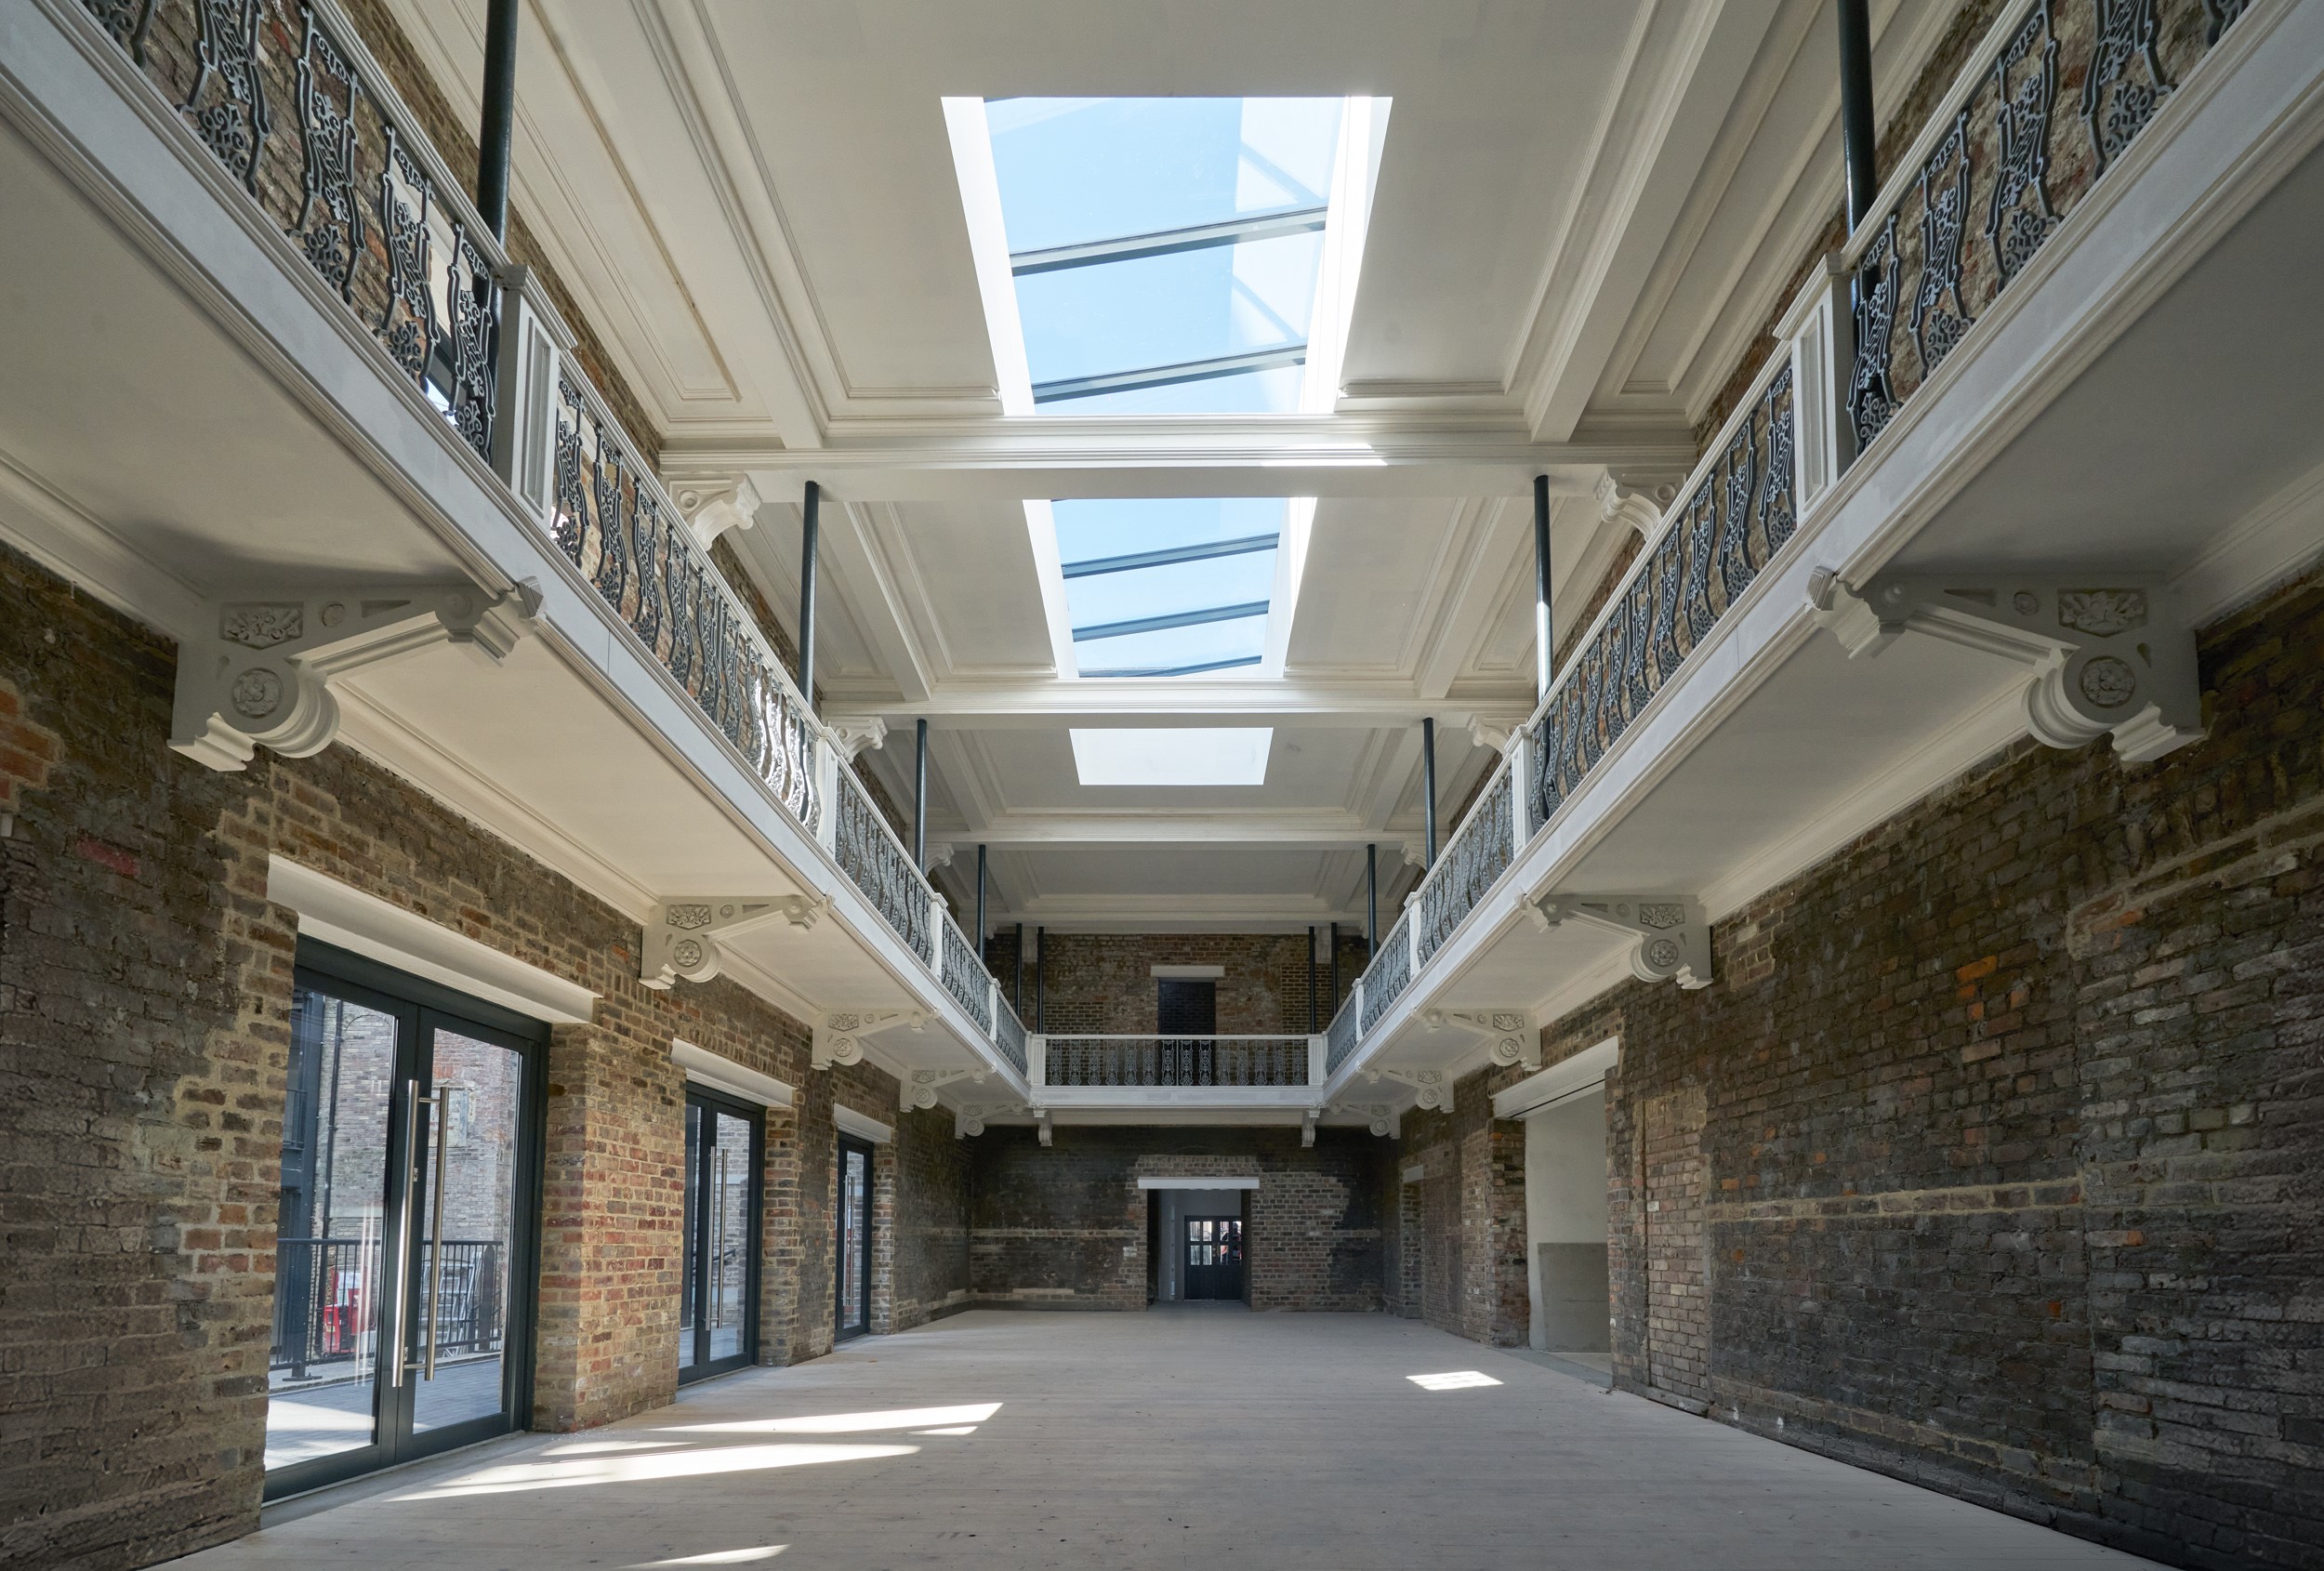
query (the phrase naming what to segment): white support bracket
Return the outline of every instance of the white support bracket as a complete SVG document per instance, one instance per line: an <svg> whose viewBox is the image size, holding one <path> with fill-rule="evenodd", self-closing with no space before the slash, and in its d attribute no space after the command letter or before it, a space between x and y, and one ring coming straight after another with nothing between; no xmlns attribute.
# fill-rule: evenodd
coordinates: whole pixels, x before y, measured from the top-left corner
<svg viewBox="0 0 2324 1571"><path fill-rule="evenodd" d="M899 1008L831 1011L820 1016L812 1028L811 1068L818 1070L856 1063L863 1058L863 1037L897 1026L904 1026L918 1034L924 1029L928 1017L924 1011Z"/></svg>
<svg viewBox="0 0 2324 1571"><path fill-rule="evenodd" d="M899 1082L899 1111L931 1110L937 1105L941 1088L965 1078L981 1085L987 1079L988 1071L981 1067L943 1070L916 1069Z"/></svg>
<svg viewBox="0 0 2324 1571"><path fill-rule="evenodd" d="M2118 756L2148 762L2203 737L2194 634L2167 589L2146 581L2054 578L1976 578L1881 573L1856 590L1826 568L1813 574L1808 596L1816 620L1837 637L1851 657L1875 656L1908 630L2014 660L2033 671L2025 693L2028 725L2034 736L2053 748L2078 748L2110 732Z"/></svg>
<svg viewBox="0 0 2324 1571"><path fill-rule="evenodd" d="M682 483L673 496L694 539L706 551L723 533L754 527L762 500L747 476L718 479L701 478Z"/></svg>
<svg viewBox="0 0 2324 1571"><path fill-rule="evenodd" d="M1370 1134L1380 1138L1400 1138L1400 1111L1395 1104L1383 1102L1333 1102L1325 1111L1352 1113L1367 1118Z"/></svg>
<svg viewBox="0 0 2324 1571"><path fill-rule="evenodd" d="M1033 1112L1037 1123L1037 1135L1038 1142L1044 1149L1052 1145L1053 1130L1050 1111L1046 1108L1034 1108Z"/></svg>
<svg viewBox="0 0 2324 1571"><path fill-rule="evenodd" d="M1689 991L1710 986L1712 979L1709 926L1695 903L1655 896L1553 893L1533 897L1528 903L1535 924L1546 931L1570 920L1578 920L1639 941L1631 957L1632 974L1644 982L1673 981Z"/></svg>
<svg viewBox="0 0 2324 1571"><path fill-rule="evenodd" d="M985 1132L987 1120L993 1117L1025 1111L1027 1104L1022 1101L1013 1100L993 1102L962 1102L955 1108L955 1139L978 1137Z"/></svg>
<svg viewBox="0 0 2324 1571"><path fill-rule="evenodd" d="M215 771L244 770L260 744L285 757L303 758L321 752L336 739L339 708L328 687L332 678L443 641L466 646L491 666L503 662L539 610L540 592L529 583L496 596L460 581L410 586L333 587L218 603L215 642L191 638L180 647L170 746Z"/></svg>
<svg viewBox="0 0 2324 1571"><path fill-rule="evenodd" d="M1315 1143L1317 1125L1324 1109L1318 1108L1310 1108L1303 1113L1301 1122L1301 1148L1312 1148Z"/></svg>
<svg viewBox="0 0 2324 1571"><path fill-rule="evenodd" d="M667 990L680 978L701 984L717 977L722 966L720 941L783 918L799 931L811 930L830 906L827 897L796 894L778 897L750 896L693 896L660 903L645 926L640 964L641 984L653 990Z"/></svg>
<svg viewBox="0 0 2324 1571"><path fill-rule="evenodd" d="M1362 1070L1367 1083L1376 1085L1383 1078L1412 1088L1415 1093L1415 1106L1420 1110L1451 1113L1454 1109L1454 1087L1440 1070L1427 1068L1412 1070L1383 1066Z"/></svg>
<svg viewBox="0 0 2324 1571"><path fill-rule="evenodd" d="M1427 1031L1433 1034L1450 1028L1460 1029L1489 1040L1492 1063L1504 1067L1522 1063L1528 1071L1540 1068L1539 1039L1528 1011L1513 1009L1475 1010L1433 1010L1424 1011L1420 1017Z"/></svg>

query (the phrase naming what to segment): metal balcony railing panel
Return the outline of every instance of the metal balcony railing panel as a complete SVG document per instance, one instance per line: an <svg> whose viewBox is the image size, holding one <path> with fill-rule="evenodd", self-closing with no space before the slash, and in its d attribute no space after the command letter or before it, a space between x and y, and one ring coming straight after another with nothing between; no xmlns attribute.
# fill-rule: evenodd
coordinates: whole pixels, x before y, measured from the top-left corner
<svg viewBox="0 0 2324 1571"><path fill-rule="evenodd" d="M1358 1015L1361 994L1352 992L1332 1019L1327 1031L1326 1070L1327 1076L1337 1072L1353 1052L1362 1037Z"/></svg>
<svg viewBox="0 0 2324 1571"><path fill-rule="evenodd" d="M1421 915L1419 934L1420 959L1423 965L1462 922L1511 865L1515 848L1512 816L1515 805L1513 772L1506 761L1499 767L1418 891Z"/></svg>
<svg viewBox="0 0 2324 1571"><path fill-rule="evenodd" d="M842 871L893 931L932 970L936 963L931 922L933 891L851 768L838 769L833 852Z"/></svg>
<svg viewBox="0 0 2324 1571"><path fill-rule="evenodd" d="M992 1037L994 1044L1021 1075L1026 1074L1029 1062L1026 1029L1007 998L996 996L996 1011Z"/></svg>
<svg viewBox="0 0 2324 1571"><path fill-rule="evenodd" d="M1868 448L2053 235L2248 4L2246 0L2018 0L2005 8L1899 165L1843 255L1854 282L1855 355L1845 390L1849 424L1857 450Z"/></svg>
<svg viewBox="0 0 2324 1571"><path fill-rule="evenodd" d="M1047 1036L1047 1084L1053 1087L1192 1088L1285 1088L1307 1086L1310 1075L1309 1046L1306 1036L1226 1036L1175 1037L1135 1036Z"/></svg>
<svg viewBox="0 0 2324 1571"><path fill-rule="evenodd" d="M403 376L422 391L481 457L491 459L495 441L496 342L507 256L336 7L297 0L262 7L246 0L84 0L84 5L209 152L291 242L315 273L365 327Z"/></svg>
<svg viewBox="0 0 2324 1571"><path fill-rule="evenodd" d="M1368 1036L1385 1012L1411 984L1413 972L1409 928L1413 918L1413 907L1409 903L1390 930L1362 977L1361 1033Z"/></svg>
<svg viewBox="0 0 2324 1571"><path fill-rule="evenodd" d="M942 957L939 977L947 991L978 1025L988 1038L993 1036L992 980L975 948L946 912L940 917Z"/></svg>
<svg viewBox="0 0 2324 1571"><path fill-rule="evenodd" d="M367 1365L377 1353L376 1309L379 1284L380 1241L376 1238L280 1238L276 1247L278 1278L269 1369L293 1381L345 1376ZM431 1324L421 1328L423 1347L431 1342L439 1356L485 1355L500 1352L506 1321L503 1247L497 1240L446 1240ZM429 1275L432 1263L423 1260L422 1278Z"/></svg>

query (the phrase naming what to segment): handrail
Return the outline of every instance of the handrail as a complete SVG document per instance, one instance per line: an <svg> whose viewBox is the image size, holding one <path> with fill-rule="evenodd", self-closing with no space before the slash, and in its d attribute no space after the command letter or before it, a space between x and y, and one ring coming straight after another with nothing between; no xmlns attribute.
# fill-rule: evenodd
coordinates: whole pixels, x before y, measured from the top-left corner
<svg viewBox="0 0 2324 1571"><path fill-rule="evenodd" d="M1311 1076L1310 1037L1296 1034L1237 1035L1183 1032L1128 1034L1050 1034L1044 1036L1045 1081L1049 1087L1213 1088L1304 1088Z"/></svg>

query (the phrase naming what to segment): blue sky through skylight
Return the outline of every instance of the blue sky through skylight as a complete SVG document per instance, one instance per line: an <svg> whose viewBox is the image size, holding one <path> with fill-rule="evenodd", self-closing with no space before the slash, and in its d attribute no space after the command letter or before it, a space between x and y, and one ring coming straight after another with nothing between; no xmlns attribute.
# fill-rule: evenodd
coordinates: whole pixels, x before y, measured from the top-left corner
<svg viewBox="0 0 2324 1571"><path fill-rule="evenodd" d="M1013 279L1036 403L1057 414L1246 413L1298 409L1325 243L1323 230L1346 101L1339 99L1017 99L987 101L985 111L1007 244L1017 267L1061 246L1097 246L1096 255L1056 259ZM1161 253L1108 257L1104 244L1287 215L1273 230L1239 239L1232 231L1165 242Z"/></svg>
<svg viewBox="0 0 2324 1571"><path fill-rule="evenodd" d="M1191 674L1197 669L1232 669L1259 664L1265 652L1267 622L1287 504L1280 498L1061 499L1052 508L1079 676ZM1178 624L1142 629L1138 624L1156 621Z"/></svg>

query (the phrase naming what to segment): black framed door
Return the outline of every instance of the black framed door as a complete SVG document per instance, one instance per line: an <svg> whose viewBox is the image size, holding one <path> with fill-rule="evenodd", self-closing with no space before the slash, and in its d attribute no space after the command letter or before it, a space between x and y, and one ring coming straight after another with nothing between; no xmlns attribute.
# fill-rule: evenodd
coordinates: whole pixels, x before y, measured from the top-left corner
<svg viewBox="0 0 2324 1571"><path fill-rule="evenodd" d="M1216 1084L1216 982L1209 979L1161 978L1157 980L1158 1084L1177 1086L1203 1086Z"/></svg>
<svg viewBox="0 0 2324 1571"><path fill-rule="evenodd" d="M301 943L296 971L279 1198L276 1297L269 1364L266 1496L277 1497L506 1432L530 1410L533 1286L536 1279L542 1025L330 946Z"/></svg>
<svg viewBox="0 0 2324 1571"><path fill-rule="evenodd" d="M837 1282L837 1337L843 1340L865 1333L870 1329L870 1296L872 1245L873 1152L870 1145L844 1136L839 1139L835 1275Z"/></svg>
<svg viewBox="0 0 2324 1571"><path fill-rule="evenodd" d="M1189 1217L1183 1219L1182 1246L1184 1264L1184 1298L1189 1300L1239 1300L1245 1297L1244 1226L1241 1216Z"/></svg>
<svg viewBox="0 0 2324 1571"><path fill-rule="evenodd" d="M679 1364L680 1383L745 1366L756 1358L764 1116L759 1108L690 1085L685 1106L687 1169L684 1204L685 1264L682 1280Z"/></svg>

